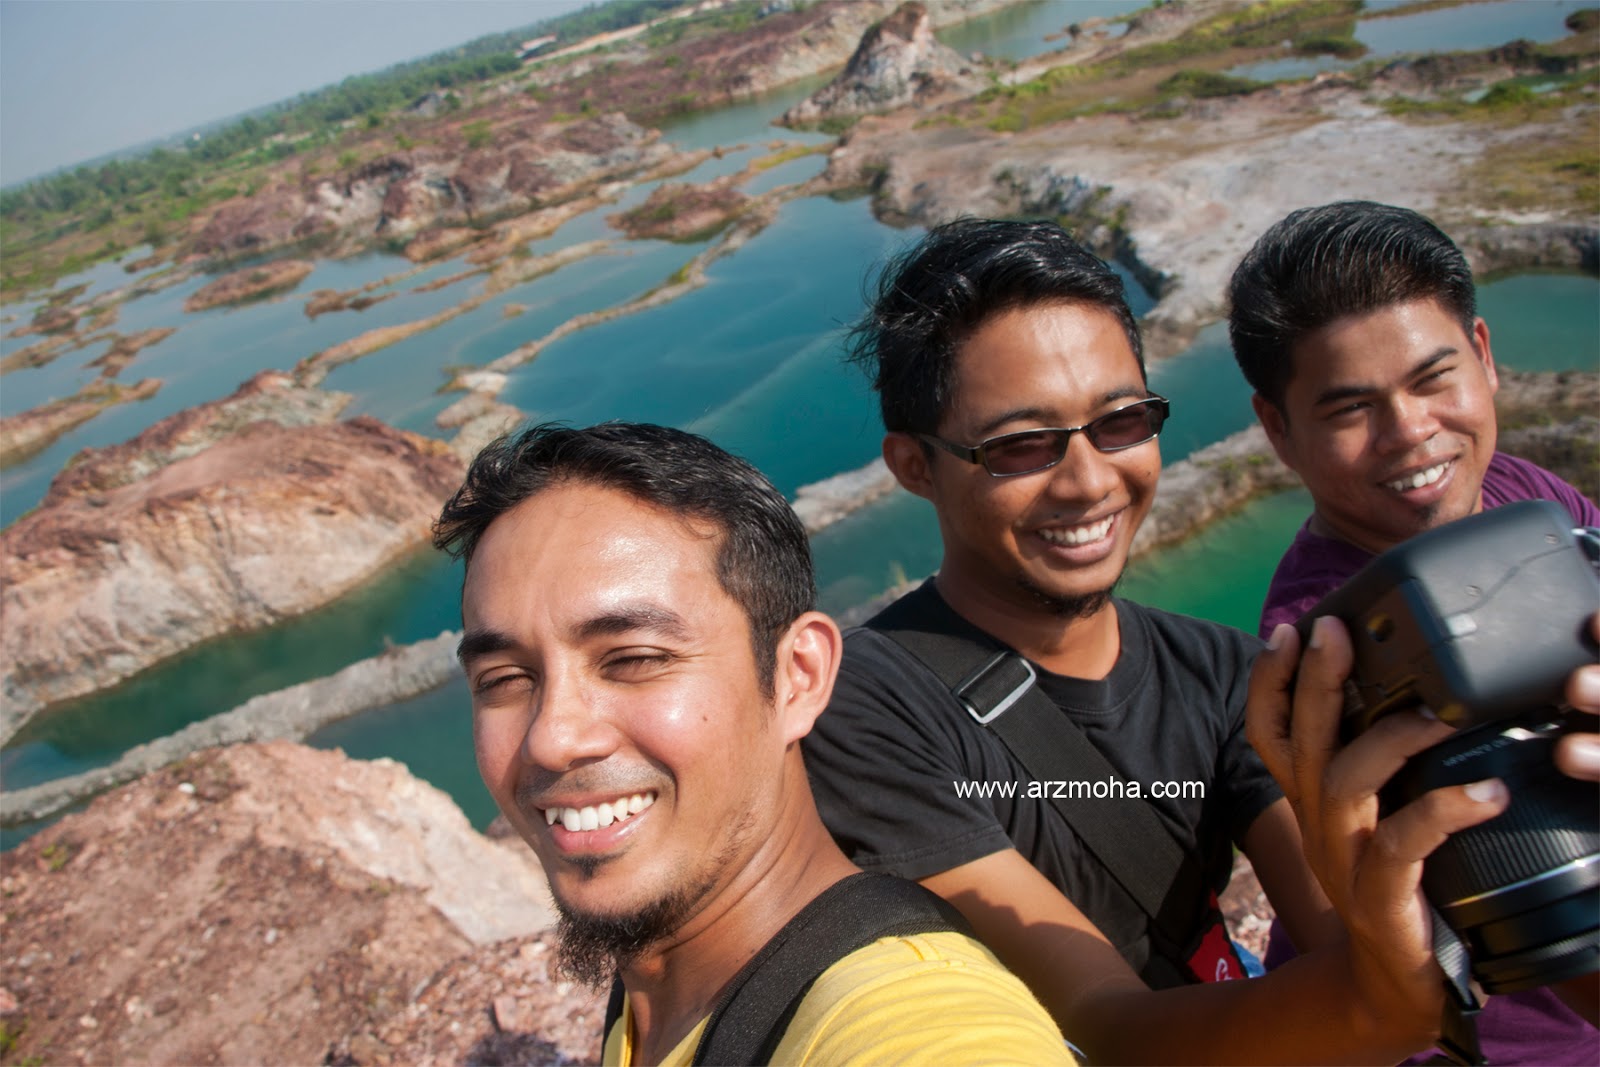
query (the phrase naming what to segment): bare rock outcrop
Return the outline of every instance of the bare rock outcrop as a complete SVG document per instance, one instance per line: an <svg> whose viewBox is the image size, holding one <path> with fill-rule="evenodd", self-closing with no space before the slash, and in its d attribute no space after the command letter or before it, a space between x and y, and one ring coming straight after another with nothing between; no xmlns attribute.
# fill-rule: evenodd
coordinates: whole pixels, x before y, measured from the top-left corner
<svg viewBox="0 0 1600 1067"><path fill-rule="evenodd" d="M93 418L107 408L118 404L145 399L155 394L162 385L161 379L146 379L128 387L104 378L97 378L72 395L11 416L0 418L0 469L20 462L43 450L71 429Z"/></svg>
<svg viewBox="0 0 1600 1067"><path fill-rule="evenodd" d="M56 1063L315 1064L340 1049L348 1062L391 1062L386 1056L351 1057L352 1036L375 1034L444 1050L452 1039L461 1052L497 1037L492 991L510 994L543 978L549 948L536 935L550 924L547 889L525 846L493 842L473 831L451 799L391 761L361 761L282 742L208 750L105 796L15 848L5 865L6 935L0 942L0 1005L17 1060ZM570 1062L590 1059L599 1030L591 993L589 1019L552 1028L545 1040ZM477 1002L451 996L462 981L461 960L502 972L473 972ZM415 1006L446 1003L462 1010L416 1017ZM506 1021L546 1019L531 1005L518 1016L507 1001Z"/></svg>
<svg viewBox="0 0 1600 1067"><path fill-rule="evenodd" d="M608 216L608 221L631 238L686 241L700 239L720 231L749 209L752 199L734 186L739 176L734 175L703 184L661 183L643 203L629 211Z"/></svg>
<svg viewBox="0 0 1600 1067"><path fill-rule="evenodd" d="M339 424L288 426L266 419L251 421L199 450L184 455L182 426L166 419L112 456L91 456L65 476L76 484L53 487L44 505L0 533L0 609L5 617L0 651L8 665L0 721L0 740L40 707L110 685L208 638L260 627L324 604L378 573L392 560L424 543L441 503L459 484L464 465L444 444L361 417ZM205 436L204 429L188 427L189 440Z"/></svg>
<svg viewBox="0 0 1600 1067"><path fill-rule="evenodd" d="M985 83L972 63L934 38L932 21L924 4L912 0L896 9L890 16L867 30L843 71L833 82L785 112L780 121L789 126L807 126L831 117L860 115L907 105L926 106L938 98L953 95L971 95Z"/></svg>
<svg viewBox="0 0 1600 1067"><path fill-rule="evenodd" d="M187 298L184 305L185 310L192 312L219 306L238 303L291 289L314 270L314 264L305 260L282 260L254 266L231 272L204 286Z"/></svg>

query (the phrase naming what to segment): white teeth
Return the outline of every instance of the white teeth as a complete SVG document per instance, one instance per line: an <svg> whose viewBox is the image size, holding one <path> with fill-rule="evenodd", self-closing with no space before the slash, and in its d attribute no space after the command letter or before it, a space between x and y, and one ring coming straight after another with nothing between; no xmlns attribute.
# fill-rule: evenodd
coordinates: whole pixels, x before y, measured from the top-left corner
<svg viewBox="0 0 1600 1067"><path fill-rule="evenodd" d="M1448 467L1448 463L1443 463L1408 476L1386 483L1388 487L1398 492L1419 488L1436 483Z"/></svg>
<svg viewBox="0 0 1600 1067"><path fill-rule="evenodd" d="M1051 543L1068 546L1088 544L1104 538L1111 528L1113 517L1107 518L1088 525L1063 529L1055 528L1040 530L1041 536Z"/></svg>
<svg viewBox="0 0 1600 1067"><path fill-rule="evenodd" d="M559 821L567 831L575 832L599 829L624 820L650 807L656 798L654 793L641 793L582 808L554 807L543 809L547 825L554 825Z"/></svg>

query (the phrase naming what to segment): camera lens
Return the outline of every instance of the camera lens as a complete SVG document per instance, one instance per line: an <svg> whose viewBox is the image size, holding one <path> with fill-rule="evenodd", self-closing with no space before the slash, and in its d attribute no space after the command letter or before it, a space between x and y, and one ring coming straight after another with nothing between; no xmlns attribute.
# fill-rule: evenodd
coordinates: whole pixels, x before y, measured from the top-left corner
<svg viewBox="0 0 1600 1067"><path fill-rule="evenodd" d="M1600 808L1595 803L1592 785L1569 778L1553 768L1553 747L1564 733L1595 729L1594 717L1547 707L1466 730L1413 757L1383 791L1383 804L1390 811L1434 788L1498 777L1504 781L1512 798L1506 811L1492 820L1452 835L1426 862L1422 887L1429 900L1466 944L1478 983L1489 993L1514 992L1600 970Z"/></svg>

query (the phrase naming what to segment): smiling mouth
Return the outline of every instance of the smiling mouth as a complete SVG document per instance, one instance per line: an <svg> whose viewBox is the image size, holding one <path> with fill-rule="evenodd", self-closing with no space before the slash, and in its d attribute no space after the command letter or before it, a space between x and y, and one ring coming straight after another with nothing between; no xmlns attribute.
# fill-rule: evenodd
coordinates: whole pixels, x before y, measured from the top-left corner
<svg viewBox="0 0 1600 1067"><path fill-rule="evenodd" d="M1436 483L1444 474L1450 466L1450 461L1446 461L1399 479L1383 483L1388 488L1398 493L1421 488Z"/></svg>
<svg viewBox="0 0 1600 1067"><path fill-rule="evenodd" d="M616 798L612 801L578 808L558 806L541 809L547 825L553 826L559 822L569 832L589 831L607 827L615 823L627 820L652 806L658 796L654 791Z"/></svg>
<svg viewBox="0 0 1600 1067"><path fill-rule="evenodd" d="M1112 526L1115 516L1108 517L1095 522L1077 526L1040 529L1039 534L1045 541L1062 546L1081 546L1101 540L1107 536Z"/></svg>

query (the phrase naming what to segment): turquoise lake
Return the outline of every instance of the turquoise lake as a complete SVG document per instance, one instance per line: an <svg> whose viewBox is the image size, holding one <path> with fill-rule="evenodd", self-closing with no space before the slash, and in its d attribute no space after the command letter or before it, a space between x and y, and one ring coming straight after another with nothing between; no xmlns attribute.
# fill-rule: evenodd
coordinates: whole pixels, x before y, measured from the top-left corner
<svg viewBox="0 0 1600 1067"><path fill-rule="evenodd" d="M513 372L502 398L533 418L585 423L616 417L668 423L699 431L754 462L785 492L870 461L881 437L875 403L860 373L840 362L840 332L861 310L865 280L876 263L919 235L876 222L867 199L809 198L786 203L772 227L707 268L708 284L675 302L571 334ZM333 672L349 662L459 626L459 567L424 549L350 597L269 630L211 642L107 692L52 710L0 750L4 787L17 788L109 763L127 748L270 691ZM159 377L165 385L150 401L109 409L27 462L0 472L0 522L9 523L37 504L54 474L80 448L118 444L174 411L227 395L261 369L280 368L372 328L420 319L454 305L481 283L471 278L425 294L416 288L465 268L455 259L386 286L395 296L366 310L306 317L305 298L315 288L351 289L412 270L400 256L370 255L323 263L288 297L231 309L184 313L182 301L209 279L195 278L124 303L115 330L176 326L176 334L141 353L119 380ZM529 246L536 255L590 239L610 241L606 251L514 288L442 326L333 371L324 387L353 394L347 414L366 413L410 430L438 435L433 417L456 397L437 392L454 367L484 364L581 313L624 303L660 285L706 246L623 241L604 220L649 195L643 186ZM1257 502L1186 543L1135 562L1120 591L1160 606L1252 629L1270 570L1309 508L1303 493L1290 493ZM1528 274L1487 281L1479 291L1498 363L1520 369L1595 368L1600 357L1600 283L1585 275ZM326 728L311 741L361 757L394 757L454 796L478 827L494 815L472 764L466 693L454 685ZM938 533L926 503L898 492L823 531L814 541L823 608L837 612L861 603L894 582L927 574L939 564ZM1222 326L1214 325L1183 354L1151 367L1152 386L1175 401L1161 447L1169 464L1250 424L1249 394L1233 363ZM731 108L680 119L663 134L683 146L729 148L680 180L702 180L739 169L777 144L819 144L828 139L769 126L770 119L814 90L820 79ZM1062 46L1056 35L1087 11L1114 17L1139 5L1108 2L1026 5L940 35L959 48L1017 59ZM86 365L104 351L103 343L0 379L0 410L9 415L74 391L98 373ZM813 154L764 174L766 185L799 181L820 170L825 157ZM103 264L82 276L97 293L137 281L118 264ZM1514 4L1526 16L1517 26L1543 26L1562 2ZM1496 0L1455 10L1458 19L1507 6ZM1139 313L1152 303L1130 280L1130 298ZM1537 32L1512 26L1493 43ZM37 304L2 309L25 320ZM0 353L27 342L5 339Z"/></svg>

